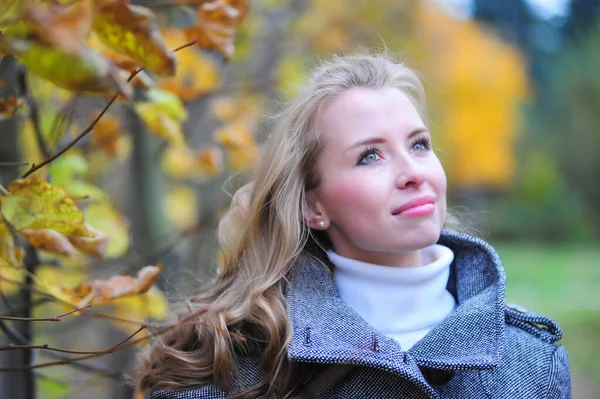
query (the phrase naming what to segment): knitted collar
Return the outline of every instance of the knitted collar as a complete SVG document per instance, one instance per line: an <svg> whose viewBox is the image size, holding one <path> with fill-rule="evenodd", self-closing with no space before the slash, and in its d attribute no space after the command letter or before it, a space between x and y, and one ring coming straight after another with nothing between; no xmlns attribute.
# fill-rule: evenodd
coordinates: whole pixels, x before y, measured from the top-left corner
<svg viewBox="0 0 600 399"><path fill-rule="evenodd" d="M505 274L498 255L490 245L477 238L444 229L438 243L451 248L455 255L451 268L448 289L457 299L457 308L408 351L404 353L396 341L377 332L352 309L339 298L332 277L331 271L315 260L298 262L290 273L287 294L288 312L293 333L289 348L289 354L292 359L305 362L362 364L386 369L410 376L414 374L413 362L418 366L447 370L470 369L492 369L499 364L504 342L505 316L504 311L505 289ZM323 262L331 267L325 257Z"/></svg>

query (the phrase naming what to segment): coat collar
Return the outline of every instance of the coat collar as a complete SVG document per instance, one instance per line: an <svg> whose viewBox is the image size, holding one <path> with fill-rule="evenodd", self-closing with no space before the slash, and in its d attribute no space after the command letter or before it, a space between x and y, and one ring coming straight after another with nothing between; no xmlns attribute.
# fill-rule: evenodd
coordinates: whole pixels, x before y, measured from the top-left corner
<svg viewBox="0 0 600 399"><path fill-rule="evenodd" d="M450 370L467 369L491 369L498 365L503 348L505 323L504 318L505 274L498 256L490 245L479 239L460 233L444 229L438 242L453 250L455 257L451 267L448 289L457 299L457 308L406 353L397 342L379 333L339 298L332 277L331 270L316 261L300 261L294 267L290 275L287 297L288 312L292 329L292 339L289 346L290 358L300 361L327 363L345 363L364 364L411 374L411 368L404 366L412 362L425 367Z"/></svg>

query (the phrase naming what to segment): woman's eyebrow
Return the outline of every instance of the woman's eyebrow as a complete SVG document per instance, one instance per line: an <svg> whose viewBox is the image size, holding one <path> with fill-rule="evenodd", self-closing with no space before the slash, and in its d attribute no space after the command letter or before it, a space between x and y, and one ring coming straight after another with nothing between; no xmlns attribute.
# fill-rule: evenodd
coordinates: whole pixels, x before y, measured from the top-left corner
<svg viewBox="0 0 600 399"><path fill-rule="evenodd" d="M346 149L344 153L354 148L369 145L385 143L386 139L382 137L368 137L370 138L363 139L353 144ZM426 127L421 127L412 131L406 138L409 139L418 134L425 132L430 132Z"/></svg>

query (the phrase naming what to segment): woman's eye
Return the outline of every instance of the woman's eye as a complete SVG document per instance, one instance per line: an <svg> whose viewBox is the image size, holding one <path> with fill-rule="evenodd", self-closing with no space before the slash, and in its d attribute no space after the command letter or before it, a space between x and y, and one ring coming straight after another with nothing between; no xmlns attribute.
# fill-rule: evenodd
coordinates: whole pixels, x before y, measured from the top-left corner
<svg viewBox="0 0 600 399"><path fill-rule="evenodd" d="M359 156L358 163L360 165L368 164L373 163L377 161L381 158L378 152L374 149L371 149L366 151Z"/></svg>
<svg viewBox="0 0 600 399"><path fill-rule="evenodd" d="M412 150L420 152L424 152L429 150L431 148L431 144L429 140L430 139L422 138L413 143L412 148Z"/></svg>

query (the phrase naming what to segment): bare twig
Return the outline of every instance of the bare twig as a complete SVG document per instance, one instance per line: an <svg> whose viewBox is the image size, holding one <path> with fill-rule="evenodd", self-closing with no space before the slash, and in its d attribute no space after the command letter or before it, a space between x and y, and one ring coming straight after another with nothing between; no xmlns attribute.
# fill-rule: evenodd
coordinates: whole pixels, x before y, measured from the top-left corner
<svg viewBox="0 0 600 399"><path fill-rule="evenodd" d="M102 375L102 376L119 381L122 379L122 374L113 372L99 366L93 365L86 363L71 363L70 366L86 372ZM4 321L0 320L0 329L4 331L9 337L11 339L22 345L28 345L29 341L24 338L17 332L9 327ZM57 359L64 360L69 359L60 353L48 352L44 355Z"/></svg>
<svg viewBox="0 0 600 399"><path fill-rule="evenodd" d="M106 105L86 129L85 129L61 150L52 156L48 158L39 164L32 164L31 168L21 177L25 178L53 161L62 155L72 147L79 141L94 129L95 126L103 115L107 112L108 108L113 104L120 93L115 93ZM136 76L146 68L144 67L136 70L131 73L127 80L128 83ZM175 52L195 44L197 40L193 40L173 50Z"/></svg>
<svg viewBox="0 0 600 399"><path fill-rule="evenodd" d="M59 316L51 318L26 318L22 317L4 316L0 316L0 320L6 320L33 321L48 321L57 322L61 321L63 317L74 313L88 308L92 305L86 305L88 306L81 307L65 313Z"/></svg>

